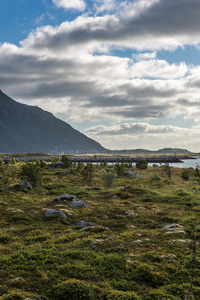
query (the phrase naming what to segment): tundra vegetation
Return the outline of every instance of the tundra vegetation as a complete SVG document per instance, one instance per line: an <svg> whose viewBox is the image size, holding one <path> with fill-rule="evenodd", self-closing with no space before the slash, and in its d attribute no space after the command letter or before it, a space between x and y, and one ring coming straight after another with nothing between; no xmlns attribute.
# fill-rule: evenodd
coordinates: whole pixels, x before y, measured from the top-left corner
<svg viewBox="0 0 200 300"><path fill-rule="evenodd" d="M125 299L158 300L200 299L200 250L199 244L200 202L199 167L195 170L188 170L189 176L186 181L181 169L158 166L138 169L130 164L119 163L112 167L105 164L98 165L84 164L71 164L65 169L50 169L42 163L37 162L29 164L20 162L6 163L1 162L0 177L0 299L7 300L22 299L79 300L121 300ZM52 199L65 194L72 195L87 203L90 207L70 207L71 200L56 202ZM34 190L20 189L19 184L21 179L32 180ZM65 213L67 218L58 215L44 216L47 209L58 210ZM129 172L140 172L140 178L123 177L124 168ZM80 221L88 222L85 228L81 227Z"/></svg>

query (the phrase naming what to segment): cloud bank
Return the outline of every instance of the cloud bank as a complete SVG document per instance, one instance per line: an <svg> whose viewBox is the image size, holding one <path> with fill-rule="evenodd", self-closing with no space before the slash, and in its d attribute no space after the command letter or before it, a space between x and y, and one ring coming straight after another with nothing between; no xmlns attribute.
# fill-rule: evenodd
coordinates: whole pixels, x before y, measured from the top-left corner
<svg viewBox="0 0 200 300"><path fill-rule="evenodd" d="M137 137L139 132L146 138L156 135L161 139L171 137L173 142L179 142L172 137L180 135L183 145L185 140L184 136L189 132L177 126L173 127L157 127L153 129L148 122L155 120L174 118L180 115L195 122L190 129L194 140L200 121L200 77L199 66L187 65L184 61L171 63L164 59L159 59L157 53L161 51L173 51L179 47L183 48L187 45L197 47L200 42L200 33L199 29L200 21L200 2L196 0L143 0L122 2L117 6L115 1L94 1L95 13L83 14L71 21L66 21L58 26L49 26L39 27L20 43L20 47L7 43L0 45L0 86L6 93L23 102L39 106L57 115L64 116L68 122L108 122L130 124L108 129L93 127L87 130L87 134L95 138L94 134L99 137L99 142L104 141L103 135L107 136L112 134L131 136L134 131ZM86 2L79 0L53 0L54 4L65 9L76 9L82 12L86 9ZM132 56L124 55L122 56L118 53L125 53L128 49L134 51ZM130 147L135 146L129 143Z"/></svg>

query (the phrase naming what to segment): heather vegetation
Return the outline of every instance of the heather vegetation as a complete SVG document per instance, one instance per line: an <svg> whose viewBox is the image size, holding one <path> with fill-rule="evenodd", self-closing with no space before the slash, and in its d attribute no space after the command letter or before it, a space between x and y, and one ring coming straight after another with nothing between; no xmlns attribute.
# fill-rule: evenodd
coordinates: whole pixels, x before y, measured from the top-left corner
<svg viewBox="0 0 200 300"><path fill-rule="evenodd" d="M199 247L200 203L199 167L195 170L183 170L166 166L162 167L158 166L136 169L131 163L121 162L112 167L105 163L97 165L77 163L69 164L68 160L63 158L63 167L59 169L50 169L44 162L26 163L11 161L0 164L0 299L9 300L20 299L79 300L108 299L171 300L188 299L193 300L200 299L200 251ZM89 207L70 207L71 199L63 201L53 201L57 196L66 195L72 195L88 204ZM20 188L19 184L22 179L33 183L33 190ZM50 216L44 215L48 209L64 212L66 217L57 214ZM127 172L136 172L140 174L140 178L124 177Z"/></svg>

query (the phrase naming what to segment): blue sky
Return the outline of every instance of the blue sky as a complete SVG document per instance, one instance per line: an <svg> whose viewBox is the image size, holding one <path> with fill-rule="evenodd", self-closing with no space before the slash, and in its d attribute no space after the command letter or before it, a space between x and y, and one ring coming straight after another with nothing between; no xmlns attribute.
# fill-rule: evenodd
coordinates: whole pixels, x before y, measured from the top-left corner
<svg viewBox="0 0 200 300"><path fill-rule="evenodd" d="M166 147L186 148L192 151L200 151L200 38L199 28L200 24L200 2L196 0L128 0L124 1L112 0L0 0L1 5L0 16L0 88L7 94L17 101L31 105L36 105L51 112L85 134L101 143L104 147L112 149L132 149L139 148L158 149Z"/></svg>

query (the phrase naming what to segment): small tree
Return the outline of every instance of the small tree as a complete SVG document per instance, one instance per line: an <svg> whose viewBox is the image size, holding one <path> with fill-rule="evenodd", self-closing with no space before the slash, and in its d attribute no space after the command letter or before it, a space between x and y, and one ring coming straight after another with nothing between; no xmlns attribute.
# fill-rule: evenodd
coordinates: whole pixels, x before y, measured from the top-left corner
<svg viewBox="0 0 200 300"><path fill-rule="evenodd" d="M120 177L124 175L125 170L125 166L124 162L121 162L121 165L118 161L115 165L115 170L118 177Z"/></svg>
<svg viewBox="0 0 200 300"><path fill-rule="evenodd" d="M105 174L104 172L101 176L104 186L104 187L108 188L111 187L115 178L115 175L113 171L110 171L109 169L105 171L107 172Z"/></svg>
<svg viewBox="0 0 200 300"><path fill-rule="evenodd" d="M136 168L141 169L147 169L148 165L148 162L143 160L140 160L140 161L136 163Z"/></svg>
<svg viewBox="0 0 200 300"><path fill-rule="evenodd" d="M165 165L163 167L164 172L166 173L169 179L171 179L171 169L168 163L165 163Z"/></svg>
<svg viewBox="0 0 200 300"><path fill-rule="evenodd" d="M51 156L51 163L55 163L60 161L59 157L57 156Z"/></svg>
<svg viewBox="0 0 200 300"><path fill-rule="evenodd" d="M125 166L127 168L131 168L132 166L132 161L130 159L126 161Z"/></svg>
<svg viewBox="0 0 200 300"><path fill-rule="evenodd" d="M197 165L194 172L194 175L197 181L200 181L200 169L199 165Z"/></svg>
<svg viewBox="0 0 200 300"><path fill-rule="evenodd" d="M12 165L16 164L16 161L14 157L13 157L11 161L11 164L14 164Z"/></svg>
<svg viewBox="0 0 200 300"><path fill-rule="evenodd" d="M82 170L84 166L83 162L81 162L79 161L77 165L77 171L80 172L82 171L80 170Z"/></svg>
<svg viewBox="0 0 200 300"><path fill-rule="evenodd" d="M63 155L61 159L63 169L64 168L70 168L72 163L69 158L68 156Z"/></svg>
<svg viewBox="0 0 200 300"><path fill-rule="evenodd" d="M101 161L100 166L103 167L107 167L107 165L108 165L106 160L102 160L104 161Z"/></svg>
<svg viewBox="0 0 200 300"><path fill-rule="evenodd" d="M83 176L83 179L86 184L90 185L93 178L94 172L94 167L92 163L90 162L91 163L87 163L81 171L81 175Z"/></svg>
<svg viewBox="0 0 200 300"><path fill-rule="evenodd" d="M186 181L189 179L189 170L185 168L184 168L181 173L181 178Z"/></svg>
<svg viewBox="0 0 200 300"><path fill-rule="evenodd" d="M34 187L40 184L41 182L41 166L39 164L31 163L26 163L22 165L20 171L18 175L19 178L23 180L29 181L32 185Z"/></svg>

